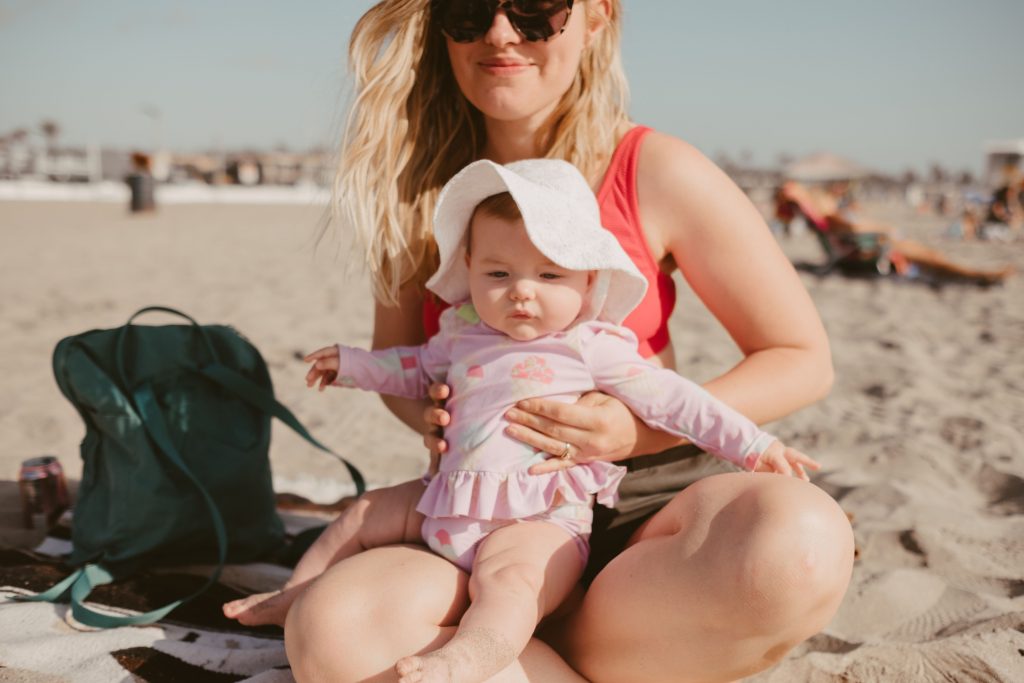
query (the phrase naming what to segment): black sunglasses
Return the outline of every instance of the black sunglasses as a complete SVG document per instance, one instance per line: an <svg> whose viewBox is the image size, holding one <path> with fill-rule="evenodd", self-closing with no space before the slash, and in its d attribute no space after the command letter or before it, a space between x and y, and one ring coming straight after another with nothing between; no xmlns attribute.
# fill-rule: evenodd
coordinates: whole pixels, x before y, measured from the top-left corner
<svg viewBox="0 0 1024 683"><path fill-rule="evenodd" d="M504 10L512 27L527 41L545 41L563 32L571 14L573 0L432 0L431 8L443 32L455 42L466 43L478 40L489 31L498 10Z"/></svg>

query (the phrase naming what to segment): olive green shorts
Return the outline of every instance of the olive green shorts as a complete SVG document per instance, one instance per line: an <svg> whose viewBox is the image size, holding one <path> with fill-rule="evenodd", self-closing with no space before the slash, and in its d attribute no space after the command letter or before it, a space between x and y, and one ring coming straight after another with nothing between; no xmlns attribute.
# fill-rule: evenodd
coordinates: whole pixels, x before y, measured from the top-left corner
<svg viewBox="0 0 1024 683"><path fill-rule="evenodd" d="M633 458L624 463L628 471L619 488L620 498L614 509L595 506L592 533L590 539L590 555L583 577L584 583L588 585L607 564L624 549L632 534L687 486L709 475L732 471L736 469L691 445L677 447L657 454Z"/></svg>

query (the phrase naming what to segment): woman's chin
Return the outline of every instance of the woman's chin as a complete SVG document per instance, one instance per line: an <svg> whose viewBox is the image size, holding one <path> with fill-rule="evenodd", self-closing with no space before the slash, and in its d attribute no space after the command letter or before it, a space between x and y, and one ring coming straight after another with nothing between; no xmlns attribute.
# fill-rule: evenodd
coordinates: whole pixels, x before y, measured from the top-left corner
<svg viewBox="0 0 1024 683"><path fill-rule="evenodd" d="M475 107L488 119L503 123L527 122L533 120L543 122L554 108L557 102L550 103L536 102L512 88L495 88L479 97L469 98Z"/></svg>

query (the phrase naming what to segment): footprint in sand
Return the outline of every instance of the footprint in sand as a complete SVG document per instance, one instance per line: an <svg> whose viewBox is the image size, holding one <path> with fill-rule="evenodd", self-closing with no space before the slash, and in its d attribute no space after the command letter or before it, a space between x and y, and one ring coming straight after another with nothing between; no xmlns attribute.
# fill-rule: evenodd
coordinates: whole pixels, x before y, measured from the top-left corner
<svg viewBox="0 0 1024 683"><path fill-rule="evenodd" d="M991 513L1006 516L1024 514L1024 479L1016 475L1000 471L984 463L977 474L976 482L977 486L988 499L987 511Z"/></svg>
<svg viewBox="0 0 1024 683"><path fill-rule="evenodd" d="M894 633L901 640L914 640L922 630L917 621L924 618L942 599L949 587L946 581L925 569L911 568L900 568L881 572L865 572L857 577L847 593L843 609L836 615L828 630L830 635L853 642L885 638ZM902 631L905 624L908 632Z"/></svg>
<svg viewBox="0 0 1024 683"><path fill-rule="evenodd" d="M968 416L952 416L943 419L939 434L948 443L956 447L962 452L977 449L984 444L986 427L984 421Z"/></svg>
<svg viewBox="0 0 1024 683"><path fill-rule="evenodd" d="M858 547L862 547L866 562L870 563L875 567L891 569L904 568L921 568L928 567L929 563L926 551L922 548L913 529L906 529L901 531L891 530L870 532L866 534L862 544L858 542Z"/></svg>
<svg viewBox="0 0 1024 683"><path fill-rule="evenodd" d="M1014 598L1024 595L1024 580L1014 579L1000 579L999 581L1004 585L1007 591L1007 597Z"/></svg>
<svg viewBox="0 0 1024 683"><path fill-rule="evenodd" d="M897 396L899 392L897 388L879 383L866 386L862 389L862 393L872 398L883 401Z"/></svg>
<svg viewBox="0 0 1024 683"><path fill-rule="evenodd" d="M976 623L978 616L990 609L989 602L975 593L948 586L946 590L928 610L914 618L904 622L886 635L888 639L921 642L951 636L965 630Z"/></svg>
<svg viewBox="0 0 1024 683"><path fill-rule="evenodd" d="M899 533L898 538L900 545L905 549L912 554L920 556L924 566L927 566L928 563L925 551L923 550L918 541L915 531L912 529L906 529Z"/></svg>
<svg viewBox="0 0 1024 683"><path fill-rule="evenodd" d="M819 633L804 643L803 648L806 652L816 652L830 654L844 654L855 650L861 647L861 643L850 642L824 633Z"/></svg>

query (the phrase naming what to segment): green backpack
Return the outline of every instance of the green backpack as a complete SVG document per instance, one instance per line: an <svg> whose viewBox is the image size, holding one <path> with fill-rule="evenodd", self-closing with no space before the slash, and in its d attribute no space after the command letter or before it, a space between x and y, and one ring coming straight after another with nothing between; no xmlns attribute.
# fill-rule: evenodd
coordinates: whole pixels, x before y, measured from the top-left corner
<svg viewBox="0 0 1024 683"><path fill-rule="evenodd" d="M256 348L231 327L199 324L181 312L161 306L140 309L120 328L90 331L63 339L54 350L53 363L57 384L85 421L86 435L81 445L83 472L72 522L73 550L68 562L79 569L51 590L28 599L56 601L70 596L74 618L89 626L106 627L155 622L214 583L226 562L242 563L268 557L283 546L284 530L276 511L268 456L271 415L279 418L313 445L337 457L348 470L360 496L366 488L358 469L316 441L287 409L275 399L267 366ZM184 563L217 565L204 586L191 595L139 616L119 617L102 614L81 605L94 587L149 567ZM188 319L190 325L138 326L131 324L141 313L161 310Z"/></svg>

